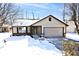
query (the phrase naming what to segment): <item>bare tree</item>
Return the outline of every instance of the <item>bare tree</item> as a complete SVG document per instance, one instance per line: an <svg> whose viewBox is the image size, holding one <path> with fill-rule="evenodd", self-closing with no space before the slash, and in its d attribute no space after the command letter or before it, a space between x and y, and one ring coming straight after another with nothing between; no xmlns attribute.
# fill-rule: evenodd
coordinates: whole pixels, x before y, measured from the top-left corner
<svg viewBox="0 0 79 59"><path fill-rule="evenodd" d="M13 22L14 19L18 11L14 6L14 4L10 3L0 3L0 26L1 26L5 23Z"/></svg>
<svg viewBox="0 0 79 59"><path fill-rule="evenodd" d="M37 19L39 20L39 15L38 13Z"/></svg>
<svg viewBox="0 0 79 59"><path fill-rule="evenodd" d="M26 11L26 20L27 18L27 9Z"/></svg>
<svg viewBox="0 0 79 59"><path fill-rule="evenodd" d="M34 20L35 19L34 12L32 10L32 14Z"/></svg>
<svg viewBox="0 0 79 59"><path fill-rule="evenodd" d="M73 20L76 27L76 31L79 35L79 27L78 29L79 25L78 21L79 23L78 17L78 13L79 11L77 7L78 7L78 4L76 3L69 3L65 4L66 6L66 16L67 14L69 18L70 15L70 20L71 18L72 22Z"/></svg>

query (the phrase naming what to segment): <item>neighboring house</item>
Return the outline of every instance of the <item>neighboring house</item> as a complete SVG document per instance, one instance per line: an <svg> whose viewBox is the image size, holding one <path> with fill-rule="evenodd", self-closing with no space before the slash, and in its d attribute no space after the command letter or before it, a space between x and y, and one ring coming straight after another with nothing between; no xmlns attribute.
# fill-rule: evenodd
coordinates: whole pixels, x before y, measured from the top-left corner
<svg viewBox="0 0 79 59"><path fill-rule="evenodd" d="M7 24L2 24L4 25L0 27L0 32L9 32L11 29L10 30L11 26Z"/></svg>
<svg viewBox="0 0 79 59"><path fill-rule="evenodd" d="M64 35L65 32L66 34L66 26L69 26L67 24L62 21L51 15L48 16L40 20L19 20L15 21L12 27L13 31L12 29L13 35L27 35L25 34L33 35L37 35L41 36L42 34L46 37L63 37Z"/></svg>
<svg viewBox="0 0 79 59"><path fill-rule="evenodd" d="M67 23L69 26L67 28L67 32L71 32L72 33L76 32L76 27L74 23L74 21L70 20L68 20Z"/></svg>

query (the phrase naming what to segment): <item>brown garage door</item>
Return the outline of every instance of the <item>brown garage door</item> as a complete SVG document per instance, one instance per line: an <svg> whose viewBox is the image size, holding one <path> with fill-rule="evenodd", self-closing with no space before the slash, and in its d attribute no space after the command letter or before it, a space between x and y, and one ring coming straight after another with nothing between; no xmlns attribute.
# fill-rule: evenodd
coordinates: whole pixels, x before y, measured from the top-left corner
<svg viewBox="0 0 79 59"><path fill-rule="evenodd" d="M53 27L45 27L44 30L44 36L47 37L62 37L63 35L63 28Z"/></svg>

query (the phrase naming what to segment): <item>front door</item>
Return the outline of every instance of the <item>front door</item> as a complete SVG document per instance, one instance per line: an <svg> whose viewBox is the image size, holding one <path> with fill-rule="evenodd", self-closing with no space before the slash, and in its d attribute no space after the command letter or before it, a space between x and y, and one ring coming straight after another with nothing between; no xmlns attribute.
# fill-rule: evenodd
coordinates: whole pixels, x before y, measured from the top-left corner
<svg viewBox="0 0 79 59"><path fill-rule="evenodd" d="M42 27L40 26L33 26L32 29L32 34L35 35L41 35L42 31Z"/></svg>

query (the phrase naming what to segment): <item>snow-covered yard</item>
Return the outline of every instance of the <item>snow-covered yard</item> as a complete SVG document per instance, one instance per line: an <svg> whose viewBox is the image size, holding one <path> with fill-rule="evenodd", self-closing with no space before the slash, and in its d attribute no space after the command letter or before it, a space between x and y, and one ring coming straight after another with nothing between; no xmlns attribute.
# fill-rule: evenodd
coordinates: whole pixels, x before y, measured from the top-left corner
<svg viewBox="0 0 79 59"><path fill-rule="evenodd" d="M40 41L42 40L34 40L36 39L29 37L31 36L9 36L12 35L8 33L2 34L4 33L0 33L0 39L3 40L1 39L6 39L7 40L6 44L2 43L3 44L0 44L4 46L0 47L0 58L3 59L52 59L54 55L55 56L62 56L62 52L58 49L55 47L56 46L50 43L46 40Z"/></svg>
<svg viewBox="0 0 79 59"><path fill-rule="evenodd" d="M5 33L0 33L0 48L4 47L5 44L4 44L3 40L11 36L11 33L3 32Z"/></svg>
<svg viewBox="0 0 79 59"><path fill-rule="evenodd" d="M76 33L66 33L66 36L67 40L79 41L79 35Z"/></svg>

